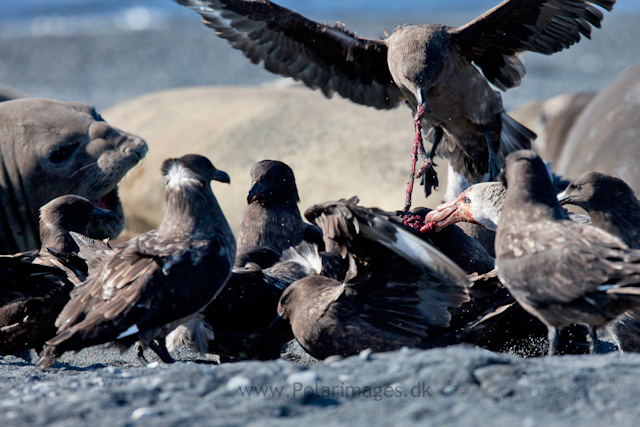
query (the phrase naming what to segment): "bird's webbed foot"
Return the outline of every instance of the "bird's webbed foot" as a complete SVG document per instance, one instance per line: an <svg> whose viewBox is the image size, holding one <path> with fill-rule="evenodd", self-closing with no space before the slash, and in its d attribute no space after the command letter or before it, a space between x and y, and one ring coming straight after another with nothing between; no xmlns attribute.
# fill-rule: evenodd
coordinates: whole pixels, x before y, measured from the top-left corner
<svg viewBox="0 0 640 427"><path fill-rule="evenodd" d="M174 363L175 361L171 356L168 351L166 347L164 339L160 339L149 342L149 348L156 353L157 356L165 363Z"/></svg>
<svg viewBox="0 0 640 427"><path fill-rule="evenodd" d="M145 366L149 363L147 359L145 358L144 353L144 347L139 341L135 343L134 348L137 358L141 365Z"/></svg>
<svg viewBox="0 0 640 427"><path fill-rule="evenodd" d="M416 176L421 179L420 184L424 186L424 194L427 199L430 195L433 189L437 189L439 183L436 171L434 167L437 166L433 161L438 146L442 140L443 136L443 128L436 126L434 129L434 138L431 150L429 154L427 154L422 145L421 155L424 160L424 166L417 172Z"/></svg>

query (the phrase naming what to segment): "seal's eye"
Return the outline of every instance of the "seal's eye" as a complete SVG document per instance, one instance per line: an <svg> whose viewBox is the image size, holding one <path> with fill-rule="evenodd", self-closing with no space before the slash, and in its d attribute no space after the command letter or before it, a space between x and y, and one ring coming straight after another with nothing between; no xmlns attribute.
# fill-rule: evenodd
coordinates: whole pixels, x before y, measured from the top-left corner
<svg viewBox="0 0 640 427"><path fill-rule="evenodd" d="M58 147L50 154L49 158L50 162L55 164L59 164L64 162L68 160L74 153L77 149L79 147L80 143L76 141L72 143Z"/></svg>

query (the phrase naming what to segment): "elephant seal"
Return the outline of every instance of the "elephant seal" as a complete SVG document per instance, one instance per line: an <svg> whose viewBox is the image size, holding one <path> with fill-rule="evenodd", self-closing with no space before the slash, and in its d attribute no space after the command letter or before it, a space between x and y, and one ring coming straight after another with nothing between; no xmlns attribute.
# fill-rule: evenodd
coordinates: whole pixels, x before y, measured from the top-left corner
<svg viewBox="0 0 640 427"><path fill-rule="evenodd" d="M65 103L47 99L25 98L0 103L0 249L3 254L40 248L38 224L40 207L58 196L73 193L87 198L97 206L109 209L116 213L118 220L100 225L92 223L89 230L91 235L97 238L114 238L124 229L124 212L118 196L117 185L124 175L144 157L147 151L147 144L141 138L114 128L104 121L91 105L80 103Z"/></svg>
<svg viewBox="0 0 640 427"><path fill-rule="evenodd" d="M581 114L567 137L567 141L556 165L556 173L568 178L575 178L584 172L595 171L616 176L628 183L635 193L640 192L640 170L637 165L640 157L640 63L628 69L622 73L590 102Z"/></svg>
<svg viewBox="0 0 640 427"><path fill-rule="evenodd" d="M4 85L0 84L0 102L14 99L26 97L26 95L18 91Z"/></svg>
<svg viewBox="0 0 640 427"><path fill-rule="evenodd" d="M534 149L544 160L548 160L554 165L563 150L567 137L577 119L591 100L596 96L596 92L586 92L582 93L572 93L562 94L545 100L528 103L517 107L509 112L510 116L538 135L532 144Z"/></svg>

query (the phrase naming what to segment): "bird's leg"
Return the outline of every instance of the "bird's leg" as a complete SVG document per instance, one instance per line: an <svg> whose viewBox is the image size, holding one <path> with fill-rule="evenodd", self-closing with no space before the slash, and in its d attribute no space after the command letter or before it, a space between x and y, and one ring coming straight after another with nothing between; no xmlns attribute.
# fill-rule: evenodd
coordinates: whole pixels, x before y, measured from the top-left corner
<svg viewBox="0 0 640 427"><path fill-rule="evenodd" d="M589 353L591 354L595 354L596 352L597 334L596 328L590 325L588 325L588 333L589 349Z"/></svg>
<svg viewBox="0 0 640 427"><path fill-rule="evenodd" d="M496 181L500 171L500 167L497 159L493 150L491 134L491 129L487 126L484 131L484 134L487 141L488 149L489 157L488 155L489 177L489 181Z"/></svg>
<svg viewBox="0 0 640 427"><path fill-rule="evenodd" d="M432 159L435 157L437 148L442 140L444 133L442 128L437 125L434 129L434 139L430 153L427 155L423 145L421 154L425 161L424 166L417 172L416 177L421 178L421 183L424 187L424 191L425 197L428 197L431 193L432 188L437 188L438 184L439 184L437 174L434 168L435 164Z"/></svg>
<svg viewBox="0 0 640 427"><path fill-rule="evenodd" d="M141 343L139 341L135 343L134 350L138 359L141 364L141 365L145 366L149 363L145 357L144 356L144 349Z"/></svg>
<svg viewBox="0 0 640 427"><path fill-rule="evenodd" d="M548 356L552 356L556 354L559 338L557 329L554 327L550 326L549 328L548 326L548 335L549 345Z"/></svg>
<svg viewBox="0 0 640 427"><path fill-rule="evenodd" d="M155 352L158 357L165 363L174 363L175 361L171 356L168 351L166 347L164 339L160 339L149 342L150 349Z"/></svg>
<svg viewBox="0 0 640 427"><path fill-rule="evenodd" d="M414 182L416 171L416 165L419 151L424 149L421 130L422 130L422 117L424 113L430 111L428 104L424 101L418 104L416 113L414 117L415 134L414 141L414 145L412 153L412 164L410 178L406 192L406 196L404 208L404 212L408 213L411 207L411 201Z"/></svg>

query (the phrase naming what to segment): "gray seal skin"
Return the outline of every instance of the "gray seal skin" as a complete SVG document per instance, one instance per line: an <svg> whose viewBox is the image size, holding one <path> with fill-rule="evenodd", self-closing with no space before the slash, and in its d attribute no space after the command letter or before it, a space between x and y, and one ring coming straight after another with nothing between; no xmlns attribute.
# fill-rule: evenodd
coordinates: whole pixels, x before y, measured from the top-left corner
<svg viewBox="0 0 640 427"><path fill-rule="evenodd" d="M8 254L40 248L39 229L39 208L58 196L72 193L85 197L97 206L108 209L116 213L118 220L104 225L90 224L89 231L92 236L98 238L114 238L124 229L124 213L118 196L117 185L124 175L144 157L147 151L147 144L140 138L112 127L102 119L92 106L82 103L66 103L45 99L28 98L7 101L0 104L0 253Z"/></svg>
<svg viewBox="0 0 640 427"><path fill-rule="evenodd" d="M510 116L537 134L538 136L532 143L534 151L544 159L550 161L554 167L562 152L568 136L577 120L588 104L597 94L593 92L583 93L566 93L545 100L528 103L517 107L509 112Z"/></svg>
<svg viewBox="0 0 640 427"><path fill-rule="evenodd" d="M628 69L622 73L593 99L589 103L573 126L561 155L556 165L556 174L574 179L583 173L594 171L613 175L625 181L637 195L640 191L640 169L636 166L640 155L640 86L640 64Z"/></svg>

